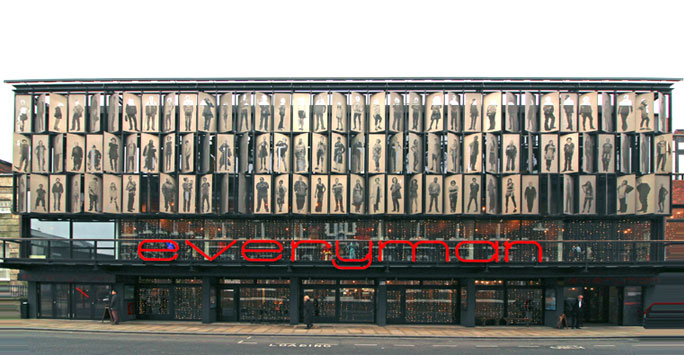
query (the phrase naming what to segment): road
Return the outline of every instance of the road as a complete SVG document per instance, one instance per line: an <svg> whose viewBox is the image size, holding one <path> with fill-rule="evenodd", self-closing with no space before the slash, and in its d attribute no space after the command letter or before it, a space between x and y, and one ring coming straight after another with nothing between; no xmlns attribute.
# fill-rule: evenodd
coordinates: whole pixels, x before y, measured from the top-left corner
<svg viewBox="0 0 684 355"><path fill-rule="evenodd" d="M21 331L7 330L0 332L0 354L187 354L217 353L222 354L373 354L381 353L394 354L444 354L448 353L471 354L551 354L584 352L594 354L678 354L684 346L684 339L472 339L422 338L341 337L243 336L208 336L98 333L39 331Z"/></svg>

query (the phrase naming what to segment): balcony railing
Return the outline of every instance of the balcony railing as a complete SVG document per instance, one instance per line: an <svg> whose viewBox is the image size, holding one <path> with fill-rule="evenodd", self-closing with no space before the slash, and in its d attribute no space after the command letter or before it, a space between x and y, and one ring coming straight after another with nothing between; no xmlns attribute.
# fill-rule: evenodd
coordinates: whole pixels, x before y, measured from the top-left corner
<svg viewBox="0 0 684 355"><path fill-rule="evenodd" d="M165 239L153 242L148 239L118 239L114 240L92 239L58 239L24 238L20 239L3 239L0 263L55 262L63 261L89 263L185 263L230 264L267 263L282 264L331 263L334 259L341 264L367 264L370 251L372 264L452 264L459 263L564 264L642 264L684 261L679 259L666 259L668 249L684 245L684 241L538 241L534 244L528 241L484 240L420 240L402 241L354 240L326 241L298 240L260 241L245 239L190 239ZM19 255L10 255L10 250L16 250L17 245L21 247ZM254 259L267 259L270 261L254 261ZM357 262L344 261L356 258Z"/></svg>

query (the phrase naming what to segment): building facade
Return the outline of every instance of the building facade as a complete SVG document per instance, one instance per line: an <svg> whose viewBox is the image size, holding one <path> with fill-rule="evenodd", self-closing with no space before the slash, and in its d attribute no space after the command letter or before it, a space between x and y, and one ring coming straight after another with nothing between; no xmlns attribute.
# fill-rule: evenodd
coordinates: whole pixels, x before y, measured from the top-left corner
<svg viewBox="0 0 684 355"><path fill-rule="evenodd" d="M671 213L672 183L671 80L641 79L622 80L424 79L262 79L15 82L14 210L21 215L22 238L2 242L4 248L20 246L20 255L3 259L3 266L21 269L20 277L29 283L30 316L52 318L99 318L111 288L124 295L124 319L299 322L303 295L313 297L316 322L345 322L490 325L527 323L554 325L568 302L583 293L589 307L585 322L640 325L644 307L658 298L658 281L679 271L684 263L671 255L678 242L665 241L665 217Z"/></svg>

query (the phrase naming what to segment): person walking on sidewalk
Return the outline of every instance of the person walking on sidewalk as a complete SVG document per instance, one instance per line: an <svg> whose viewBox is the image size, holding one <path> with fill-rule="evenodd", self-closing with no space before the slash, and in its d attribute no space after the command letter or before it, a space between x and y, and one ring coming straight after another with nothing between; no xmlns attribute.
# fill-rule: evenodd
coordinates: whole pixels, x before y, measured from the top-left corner
<svg viewBox="0 0 684 355"><path fill-rule="evenodd" d="M304 306L303 311L304 321L306 324L306 329L309 329L313 327L313 319L314 309L312 301L311 301L309 296L307 295L308 296L304 296Z"/></svg>
<svg viewBox="0 0 684 355"><path fill-rule="evenodd" d="M581 329L581 327L583 324L583 318L585 306L585 302L583 300L583 295L579 295L578 298L575 303L573 310L573 328L577 329Z"/></svg>
<svg viewBox="0 0 684 355"><path fill-rule="evenodd" d="M109 306L111 313L112 318L111 320L114 324L118 324L119 322L118 313L118 309L119 297L116 291L112 289L112 294L110 298Z"/></svg>

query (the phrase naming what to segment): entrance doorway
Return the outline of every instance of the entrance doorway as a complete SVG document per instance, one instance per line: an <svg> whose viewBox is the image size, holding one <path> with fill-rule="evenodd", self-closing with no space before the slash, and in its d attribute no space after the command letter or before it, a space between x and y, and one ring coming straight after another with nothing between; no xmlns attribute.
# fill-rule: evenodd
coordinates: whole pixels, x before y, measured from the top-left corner
<svg viewBox="0 0 684 355"><path fill-rule="evenodd" d="M101 319L105 308L109 301L111 289L111 285L107 284L89 284L83 283L79 284L65 283L38 283L37 288L38 303L37 318L86 319Z"/></svg>
<svg viewBox="0 0 684 355"><path fill-rule="evenodd" d="M411 280L387 280L387 323L429 324L458 324L460 320L460 294L457 282L448 280L425 281Z"/></svg>
<svg viewBox="0 0 684 355"><path fill-rule="evenodd" d="M289 307L290 297L289 280L263 280L245 279L241 280L231 279L223 279L218 285L219 305L217 316L218 321L231 322L241 321L256 322L289 322Z"/></svg>
<svg viewBox="0 0 684 355"><path fill-rule="evenodd" d="M476 280L476 298L475 325L538 325L543 323L544 313L543 291L539 280Z"/></svg>
<svg viewBox="0 0 684 355"><path fill-rule="evenodd" d="M202 279L172 279L168 278L160 279L156 279L140 278L136 293L137 305L137 317L140 319L163 320L201 320L202 300Z"/></svg>
<svg viewBox="0 0 684 355"><path fill-rule="evenodd" d="M302 289L302 297L300 297L300 318L303 318L303 296L308 295L311 299L313 303L314 313L314 323L336 323L340 322L359 323L373 323L375 320L375 284L374 280L302 280L301 291Z"/></svg>
<svg viewBox="0 0 684 355"><path fill-rule="evenodd" d="M37 316L40 318L69 318L69 284L63 283L40 283L38 289L39 307Z"/></svg>

